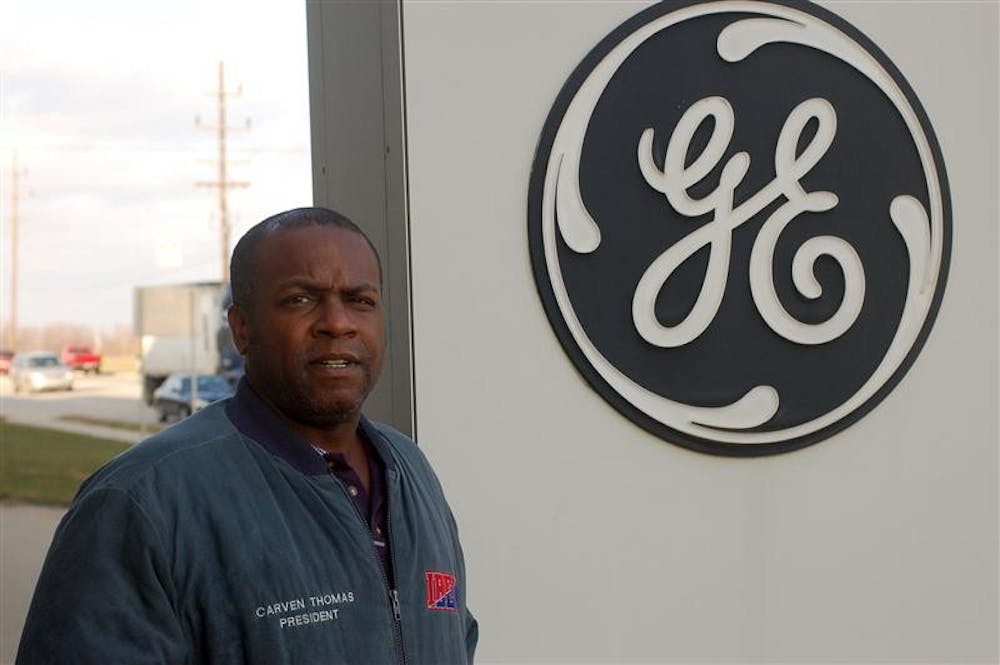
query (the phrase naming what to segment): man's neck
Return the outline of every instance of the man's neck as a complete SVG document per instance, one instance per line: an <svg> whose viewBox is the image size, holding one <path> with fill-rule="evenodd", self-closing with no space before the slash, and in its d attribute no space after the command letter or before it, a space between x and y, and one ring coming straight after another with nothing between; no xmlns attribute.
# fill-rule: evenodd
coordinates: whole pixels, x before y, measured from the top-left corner
<svg viewBox="0 0 1000 665"><path fill-rule="evenodd" d="M333 424L322 426L314 426L299 422L289 417L283 410L263 393L255 388L249 376L245 376L247 381L254 393L274 411L289 428L304 438L314 446L330 452L343 454L349 457L363 448L361 436L358 430L361 416L360 410L347 416L343 420Z"/></svg>

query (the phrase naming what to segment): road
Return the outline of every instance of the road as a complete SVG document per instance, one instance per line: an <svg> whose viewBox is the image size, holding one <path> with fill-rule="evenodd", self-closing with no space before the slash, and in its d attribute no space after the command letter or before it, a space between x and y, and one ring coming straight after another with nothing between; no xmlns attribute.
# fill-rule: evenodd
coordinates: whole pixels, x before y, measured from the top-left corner
<svg viewBox="0 0 1000 665"><path fill-rule="evenodd" d="M156 421L155 413L141 401L141 388L139 376L135 374L107 374L95 376L78 375L72 391L35 394L14 393L9 378L0 375L0 414L10 421L68 430L131 442L143 436L134 430L86 425L60 420L61 416L85 416L107 420L150 424ZM32 592L43 560L56 526L64 513L63 509L6 503L0 505L0 665L12 663Z"/></svg>
<svg viewBox="0 0 1000 665"><path fill-rule="evenodd" d="M133 442L142 436L133 431L116 428L83 426L58 419L64 416L81 416L140 424L151 424L156 422L156 413L142 402L140 377L136 374L123 373L119 374L85 375L78 374L72 391L55 391L29 394L13 392L11 381L5 376L0 376L0 414L12 422L51 427Z"/></svg>

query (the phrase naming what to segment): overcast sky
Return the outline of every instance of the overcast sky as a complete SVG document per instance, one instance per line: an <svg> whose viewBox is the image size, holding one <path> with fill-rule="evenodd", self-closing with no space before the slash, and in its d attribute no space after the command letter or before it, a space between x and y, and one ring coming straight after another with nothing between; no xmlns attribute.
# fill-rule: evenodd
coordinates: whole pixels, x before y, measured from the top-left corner
<svg viewBox="0 0 1000 665"><path fill-rule="evenodd" d="M19 166L28 173L20 178L18 322L24 326L66 321L104 328L130 322L134 286L219 279L221 270L216 190L194 187L197 180L215 180L216 132L195 128L194 117L215 123L218 61L225 61L228 90L242 86L242 96L229 98L229 125L241 125L250 117L251 130L230 134L230 179L251 181L250 188L230 191L231 245L247 227L272 213L311 202L305 3L290 1L183 0L159 1L113 0L0 0L0 166L2 170L2 294L5 318L9 311L10 229L9 191L12 154L17 149ZM179 268L157 264L157 244L179 242L183 264Z"/></svg>

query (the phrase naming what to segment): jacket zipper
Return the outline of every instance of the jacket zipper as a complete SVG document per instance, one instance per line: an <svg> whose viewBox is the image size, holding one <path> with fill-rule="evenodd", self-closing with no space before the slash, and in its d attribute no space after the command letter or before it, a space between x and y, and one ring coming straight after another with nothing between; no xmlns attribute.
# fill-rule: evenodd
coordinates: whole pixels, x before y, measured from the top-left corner
<svg viewBox="0 0 1000 665"><path fill-rule="evenodd" d="M398 594L398 590L392 588L389 593L392 604L394 615L397 622L401 621L401 617L400 604Z"/></svg>
<svg viewBox="0 0 1000 665"><path fill-rule="evenodd" d="M389 581L371 537L371 531L367 522L341 480L332 471L328 470L330 476L342 490L345 496L354 509L368 536L368 541L378 569L382 578L384 586L387 591L393 617L393 631L399 665L406 665L405 652L403 646L401 624L401 608L398 590L390 587ZM395 572L397 572L395 561L391 546L392 542L391 521L389 491L387 486L386 491L386 524L389 552L389 562Z"/></svg>
<svg viewBox="0 0 1000 665"><path fill-rule="evenodd" d="M388 579L380 561L377 561L390 596L394 615L394 632L400 665L406 665L406 659L402 636L401 613L401 607L398 590L398 576L399 572L396 564L392 546L393 541L392 532L390 489L388 479L388 472L386 468L385 472L386 478L385 496L386 506L386 534L388 538L387 546L388 561L396 578L396 588L390 588ZM377 553L373 544L372 550L378 560Z"/></svg>

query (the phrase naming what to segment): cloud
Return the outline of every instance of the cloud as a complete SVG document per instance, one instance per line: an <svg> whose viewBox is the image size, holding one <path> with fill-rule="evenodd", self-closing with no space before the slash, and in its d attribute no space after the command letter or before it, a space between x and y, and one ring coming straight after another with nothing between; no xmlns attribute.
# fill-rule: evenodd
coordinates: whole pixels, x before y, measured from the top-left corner
<svg viewBox="0 0 1000 665"><path fill-rule="evenodd" d="M102 327L131 322L132 291L136 285L215 279L221 273L216 190L195 187L195 182L215 179L216 133L193 126L196 114L208 125L216 120L217 61L225 57L228 91L242 84L243 94L228 100L229 125L253 118L250 132L233 132L228 143L231 179L251 181L251 187L230 192L232 244L242 231L275 211L311 202L308 99L304 4L279 1L251 3L209 2L138 3L115 0L28 2L1 0L6 20L0 23L3 69L0 87L0 151L5 191L13 149L28 172L21 180L22 191L34 193L20 200L19 320L26 325L68 320ZM154 261L156 240L163 229L173 229L185 251L182 268L158 269ZM4 219L2 259L9 266L8 219ZM5 270L0 282L6 298L9 278Z"/></svg>

